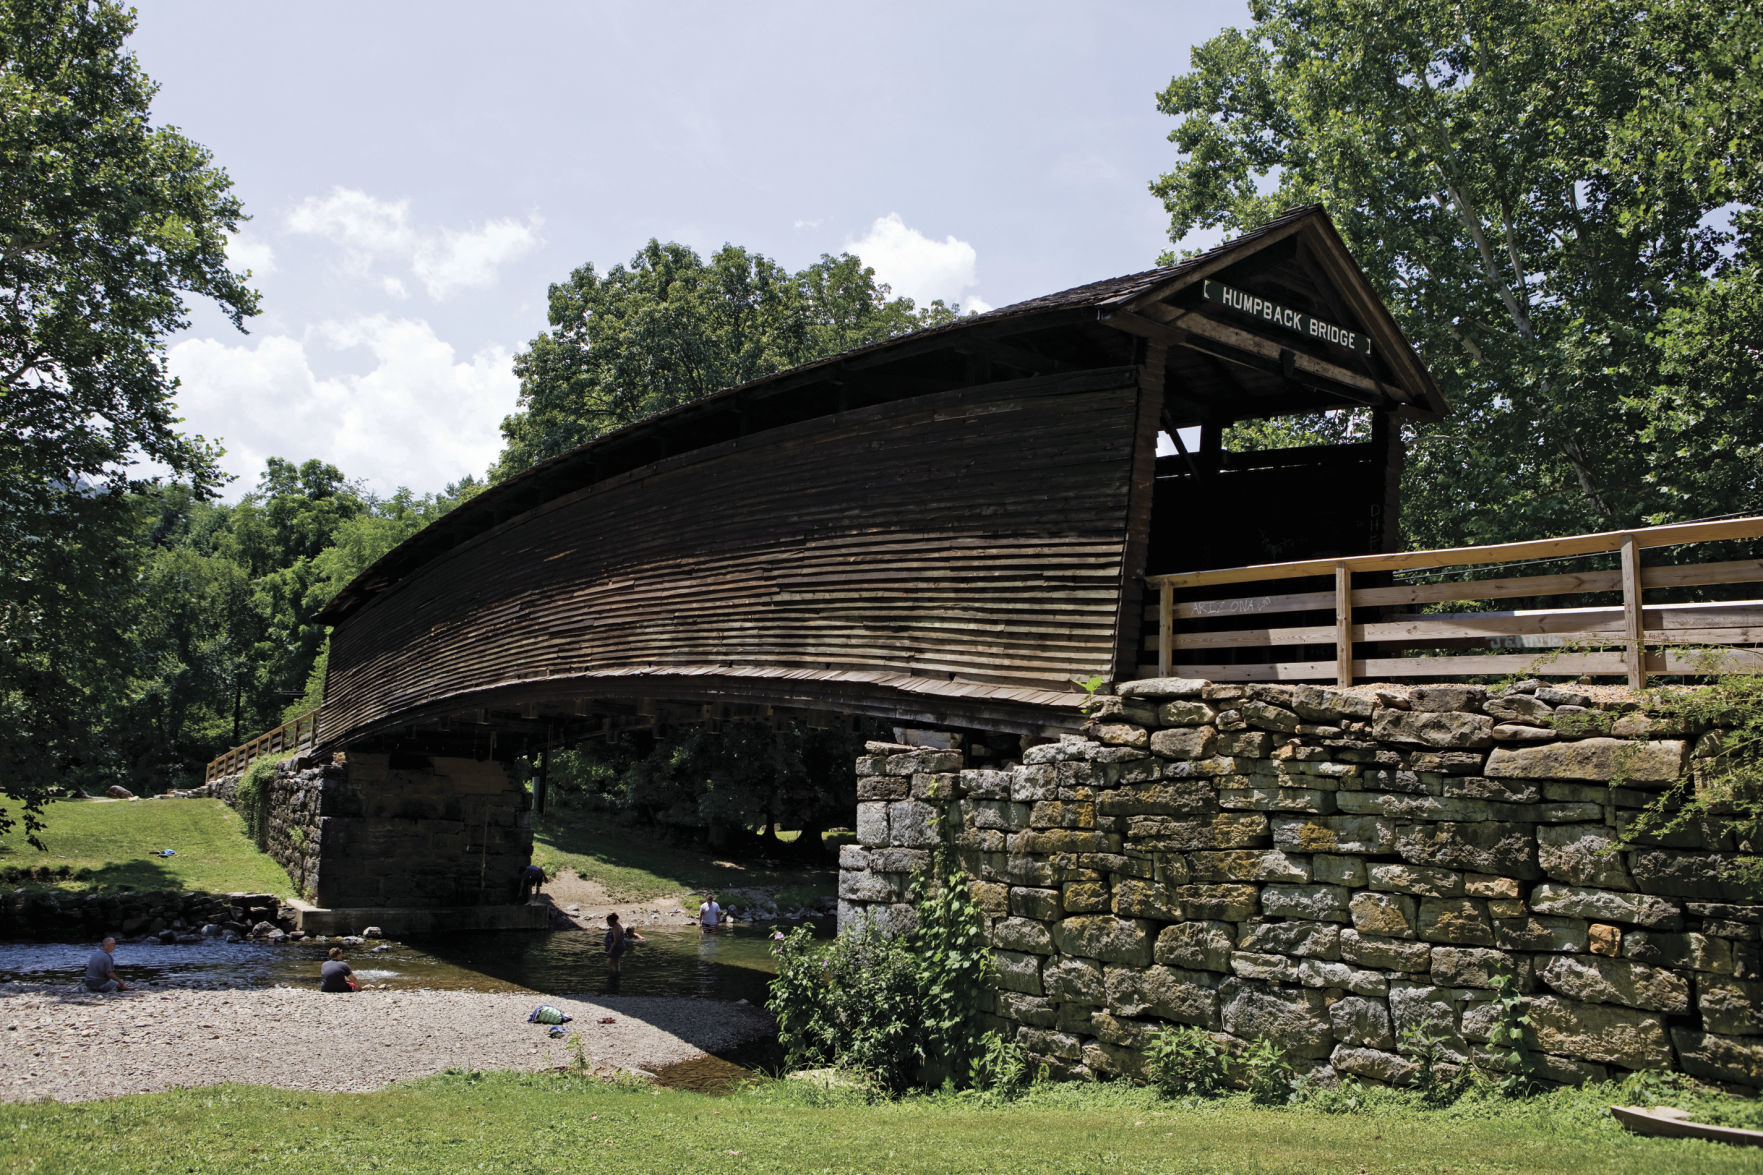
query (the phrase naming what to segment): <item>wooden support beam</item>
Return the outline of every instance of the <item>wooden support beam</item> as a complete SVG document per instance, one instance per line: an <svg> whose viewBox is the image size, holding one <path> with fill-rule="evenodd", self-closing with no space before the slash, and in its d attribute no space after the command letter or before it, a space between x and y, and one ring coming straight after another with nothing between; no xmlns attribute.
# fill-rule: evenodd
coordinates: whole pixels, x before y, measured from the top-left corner
<svg viewBox="0 0 1763 1175"><path fill-rule="evenodd" d="M1160 588L1159 608L1158 677L1168 677L1172 675L1172 647L1173 641L1174 591L1172 587L1165 585Z"/></svg>
<svg viewBox="0 0 1763 1175"><path fill-rule="evenodd" d="M1275 372L1289 365L1293 375L1327 382L1356 402L1385 407L1395 399L1380 382L1334 363L1282 346L1277 342L1191 312L1184 313L1171 307L1172 321L1162 322L1148 316L1120 310L1104 320L1122 330L1171 345L1180 345L1206 350L1205 344L1220 346L1260 358Z"/></svg>
<svg viewBox="0 0 1763 1175"><path fill-rule="evenodd" d="M1353 683L1354 669L1353 658L1351 569L1344 563L1337 563L1335 570L1335 619L1336 677L1338 686L1346 687Z"/></svg>
<svg viewBox="0 0 1763 1175"><path fill-rule="evenodd" d="M1630 686L1637 690L1643 688L1646 682L1645 639L1641 571L1637 536L1632 533L1621 535L1621 575L1626 643L1625 660Z"/></svg>

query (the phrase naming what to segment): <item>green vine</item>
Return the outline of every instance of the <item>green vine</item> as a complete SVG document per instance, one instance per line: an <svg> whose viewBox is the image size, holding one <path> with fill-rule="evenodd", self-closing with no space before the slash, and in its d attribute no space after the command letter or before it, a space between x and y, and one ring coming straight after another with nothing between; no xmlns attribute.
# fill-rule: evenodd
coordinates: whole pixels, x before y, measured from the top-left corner
<svg viewBox="0 0 1763 1175"><path fill-rule="evenodd" d="M1508 970L1492 975L1494 1018L1487 1048L1500 1070L1499 1087L1505 1095L1515 1097L1528 1096L1536 1087L1536 1057L1530 1045L1531 1018L1527 1001L1520 991L1517 977Z"/></svg>
<svg viewBox="0 0 1763 1175"><path fill-rule="evenodd" d="M272 789L278 760L265 756L253 760L241 776L236 787L235 806L245 823L247 834L261 851L267 851L272 798Z"/></svg>

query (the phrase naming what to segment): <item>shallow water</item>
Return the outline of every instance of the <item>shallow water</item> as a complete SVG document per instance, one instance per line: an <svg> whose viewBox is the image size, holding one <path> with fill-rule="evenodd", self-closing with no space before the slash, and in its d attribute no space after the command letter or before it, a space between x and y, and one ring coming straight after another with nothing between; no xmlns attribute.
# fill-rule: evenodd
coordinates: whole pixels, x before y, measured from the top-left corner
<svg viewBox="0 0 1763 1175"><path fill-rule="evenodd" d="M695 926L639 928L645 939L626 956L620 977L607 973L600 931L470 932L400 941L374 940L361 947L345 947L345 957L361 981L396 989L519 991L590 997L603 995L676 996L763 1002L776 965L770 953L771 927L737 923L706 937ZM121 977L158 986L217 988L316 985L318 972L331 943L322 940L282 943L209 941L199 944L121 943L114 958ZM84 961L94 947L88 943L0 942L0 981L73 982L84 974ZM831 918L812 921L817 937L833 935Z"/></svg>

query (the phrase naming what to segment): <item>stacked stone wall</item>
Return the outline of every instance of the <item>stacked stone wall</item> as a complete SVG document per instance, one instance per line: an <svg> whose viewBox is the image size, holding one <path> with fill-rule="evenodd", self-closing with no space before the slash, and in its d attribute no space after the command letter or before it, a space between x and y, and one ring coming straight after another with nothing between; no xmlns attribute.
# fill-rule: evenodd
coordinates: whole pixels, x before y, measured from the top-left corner
<svg viewBox="0 0 1763 1175"><path fill-rule="evenodd" d="M342 757L303 755L280 762L270 787L267 853L288 871L298 890L317 905L328 908L470 906L514 902L519 869L530 860L532 837L529 817L522 809L522 791L502 763L458 758L351 753ZM213 784L213 793L238 807L236 777Z"/></svg>
<svg viewBox="0 0 1763 1175"><path fill-rule="evenodd" d="M1496 1020L1495 975L1512 974L1525 994L1542 1078L1571 1083L1642 1069L1670 1069L1752 1089L1763 1085L1763 896L1723 870L1739 845L1707 822L1623 846L1618 834L1710 744L1650 726L1632 707L1530 682L1495 697L1477 687L1357 688L1222 685L1172 679L1128 684L1095 702L1087 737L1028 748L1019 764L967 769L960 752L874 743L859 764L858 842L841 853L840 920L910 918L906 888L946 829L960 852L998 957L997 1024L1066 1076L1137 1073L1149 1034L1170 1024L1198 1025L1235 1050L1269 1037L1312 1074L1402 1084L1416 1073L1412 1028L1441 1039L1450 1059L1500 1066L1487 1045Z"/></svg>

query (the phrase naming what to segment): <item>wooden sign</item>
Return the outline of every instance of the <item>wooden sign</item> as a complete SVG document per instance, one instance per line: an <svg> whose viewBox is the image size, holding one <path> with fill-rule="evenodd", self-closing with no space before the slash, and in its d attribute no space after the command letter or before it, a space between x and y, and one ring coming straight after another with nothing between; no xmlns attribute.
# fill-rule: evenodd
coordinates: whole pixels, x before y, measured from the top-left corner
<svg viewBox="0 0 1763 1175"><path fill-rule="evenodd" d="M1318 339L1369 357L1372 353L1371 343L1368 337L1340 326L1212 280L1205 280L1202 289L1204 300L1216 303L1264 322L1268 322L1309 338Z"/></svg>

